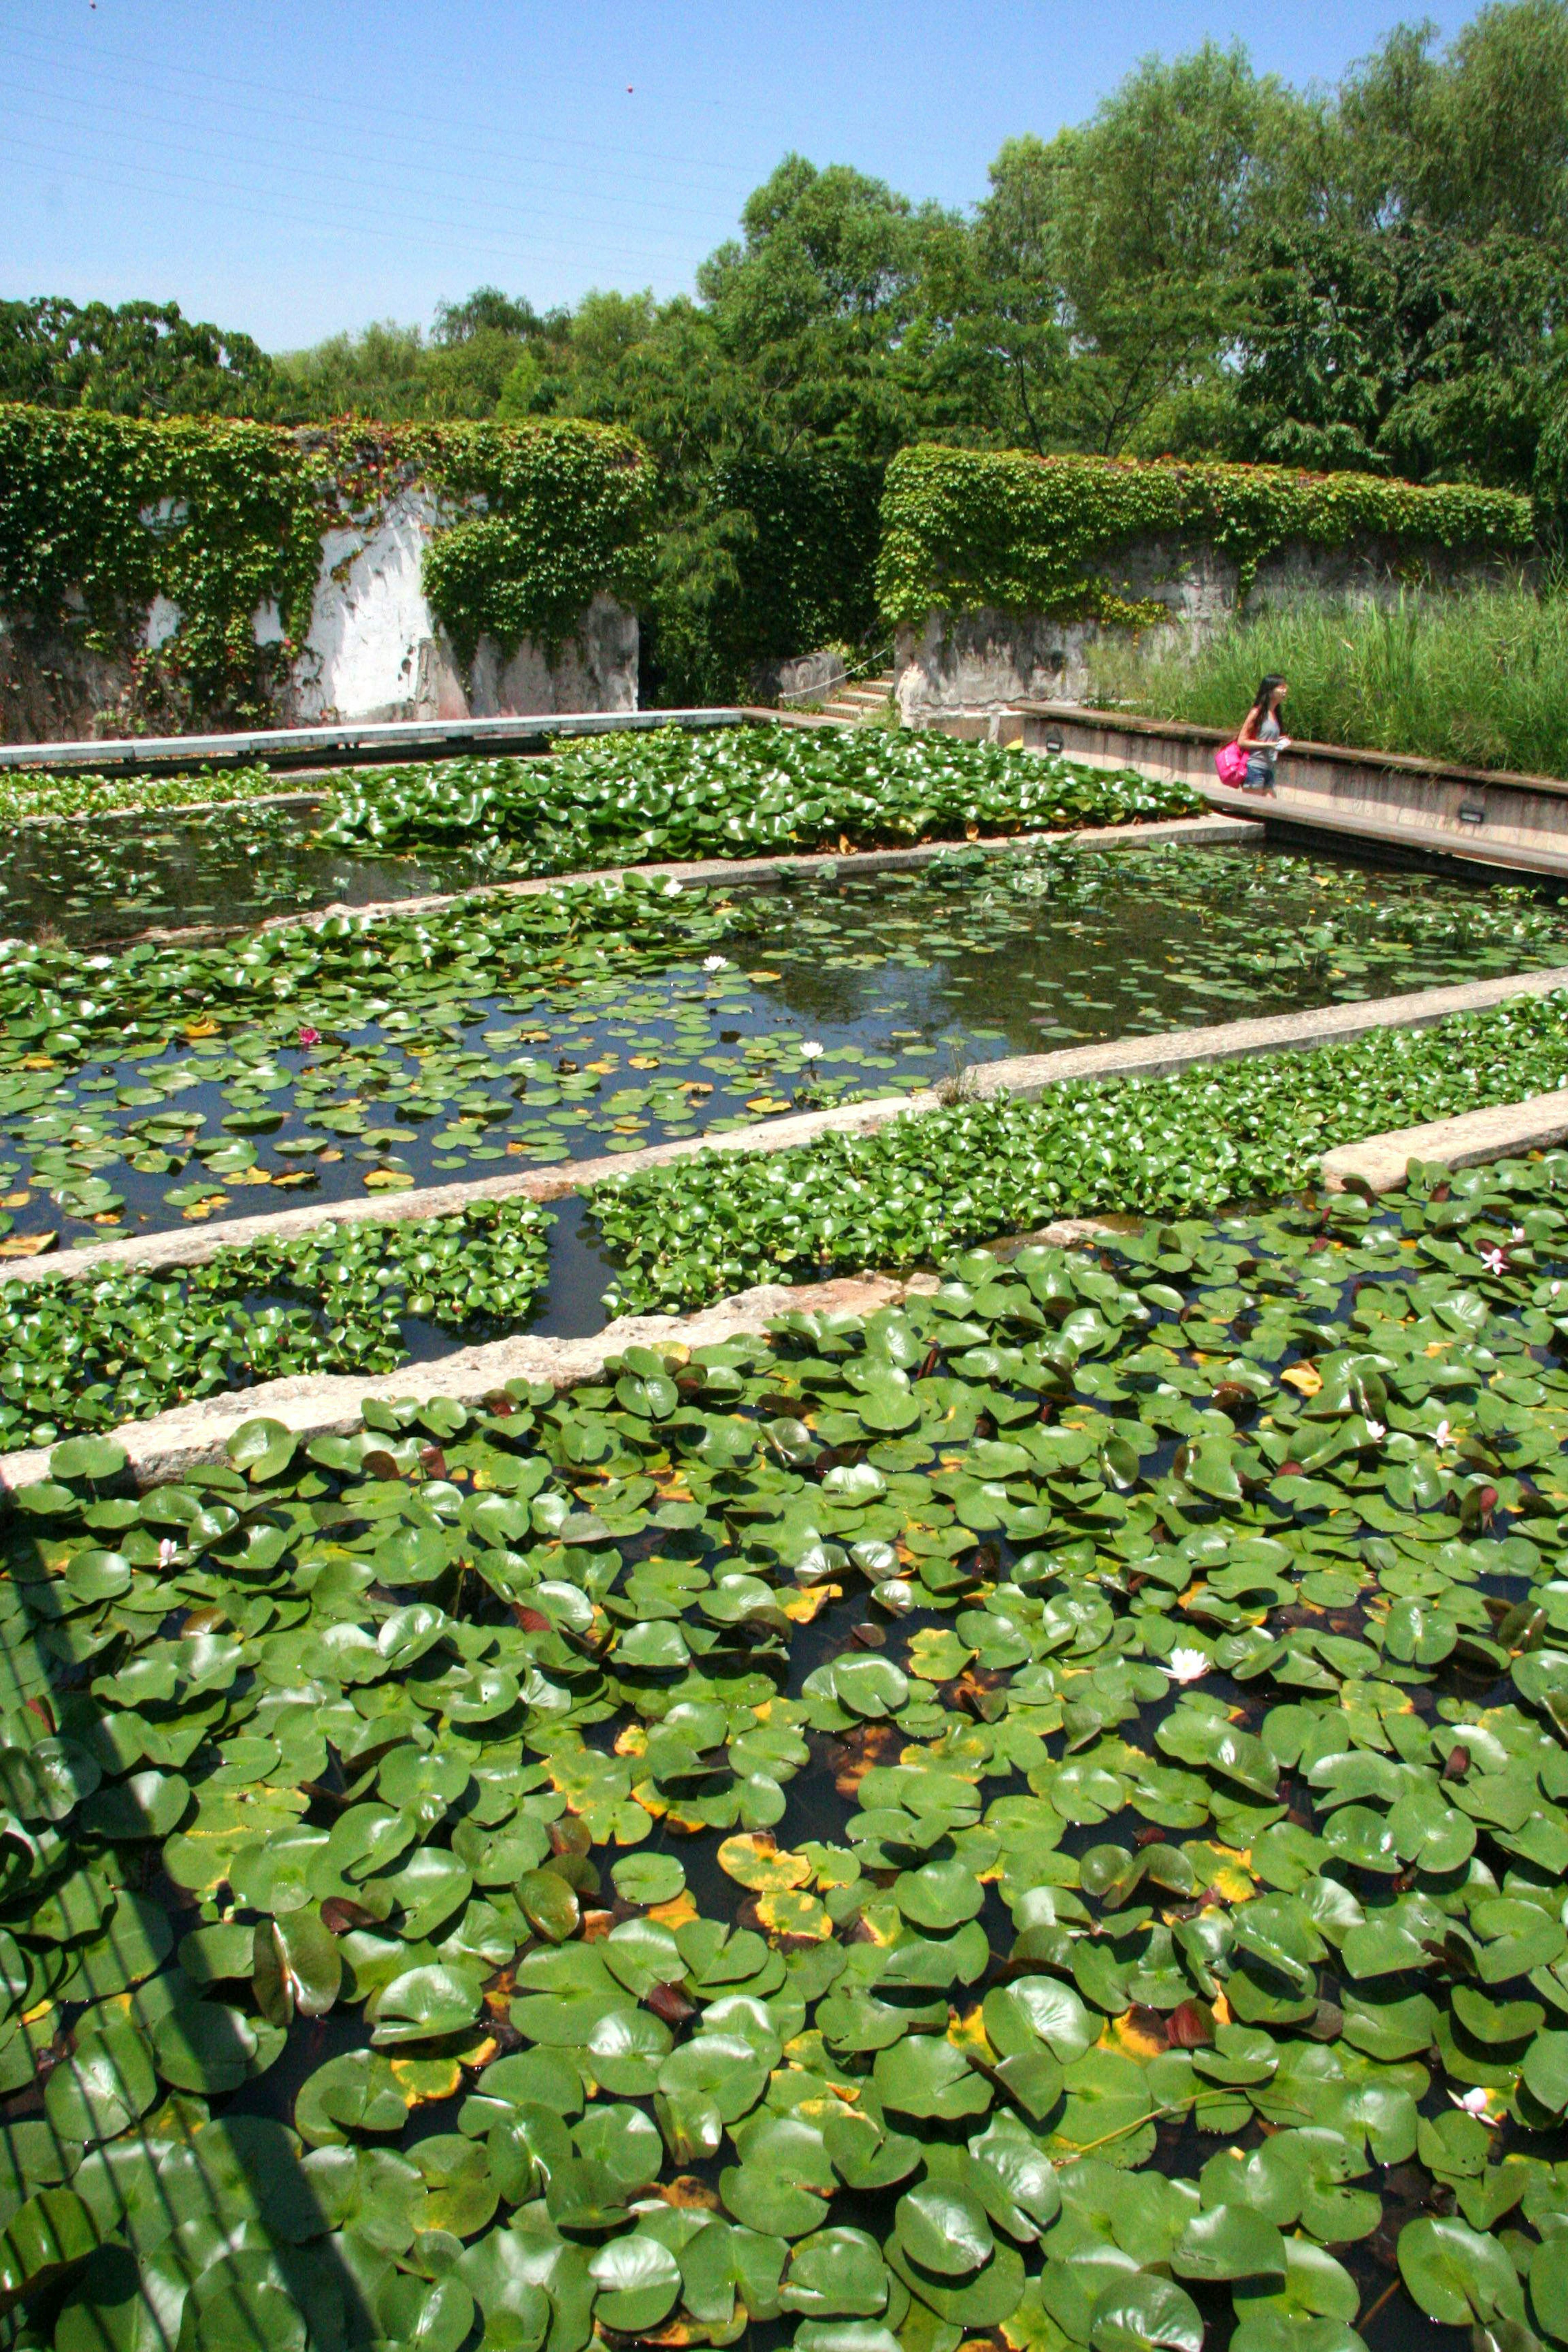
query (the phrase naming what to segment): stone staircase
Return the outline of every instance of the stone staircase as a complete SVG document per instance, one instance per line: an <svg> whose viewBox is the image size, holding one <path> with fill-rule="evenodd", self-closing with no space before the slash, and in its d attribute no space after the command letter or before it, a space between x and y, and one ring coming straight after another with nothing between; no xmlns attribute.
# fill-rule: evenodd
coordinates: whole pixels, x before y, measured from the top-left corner
<svg viewBox="0 0 1568 2352"><path fill-rule="evenodd" d="M854 725L882 716L892 698L897 672L889 668L878 677L844 686L821 706L819 715L842 725Z"/></svg>

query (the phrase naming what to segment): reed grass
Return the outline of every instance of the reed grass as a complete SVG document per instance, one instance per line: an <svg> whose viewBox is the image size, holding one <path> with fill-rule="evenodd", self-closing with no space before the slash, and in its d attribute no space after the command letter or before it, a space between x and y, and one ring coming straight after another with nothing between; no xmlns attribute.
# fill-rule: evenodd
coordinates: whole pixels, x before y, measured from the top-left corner
<svg viewBox="0 0 1568 2352"><path fill-rule="evenodd" d="M1568 595L1479 590L1439 598L1406 594L1387 609L1358 604L1272 610L1234 625L1193 655L1151 640L1101 644L1090 650L1090 700L1163 717L1233 729L1239 725L1266 671L1282 673L1290 680L1286 730L1295 738L1426 756L1451 763L1568 777Z"/></svg>

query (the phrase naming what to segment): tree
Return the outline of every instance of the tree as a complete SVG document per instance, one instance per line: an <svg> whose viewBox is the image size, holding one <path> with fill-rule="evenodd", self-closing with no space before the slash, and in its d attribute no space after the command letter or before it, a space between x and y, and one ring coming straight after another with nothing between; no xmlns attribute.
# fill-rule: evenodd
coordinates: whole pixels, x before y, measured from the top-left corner
<svg viewBox="0 0 1568 2352"><path fill-rule="evenodd" d="M495 333L516 340L526 339L545 325L526 298L510 298L492 286L484 285L459 303L437 302L432 341L439 347L460 345L483 333Z"/></svg>
<svg viewBox="0 0 1568 2352"><path fill-rule="evenodd" d="M1272 79L1255 77L1243 52L1209 45L1173 64L1147 58L1084 126L1064 131L1047 143L1032 135L1007 141L990 170L991 191L977 211L966 250L933 240L924 341L940 387L991 433L1040 451L1074 446L1113 454L1137 445L1173 395L1213 376L1234 324L1236 264L1248 225L1294 139L1302 105Z"/></svg>
<svg viewBox="0 0 1568 2352"><path fill-rule="evenodd" d="M698 271L699 290L715 330L717 357L745 391L732 404L735 429L744 443L784 454L811 439L830 441L847 455L887 457L907 435L911 419L900 346L919 314L923 249L947 219L935 205L915 208L883 184L842 165L820 169L792 154L748 200L742 213L743 240L721 247Z"/></svg>
<svg viewBox="0 0 1568 2352"><path fill-rule="evenodd" d="M423 415L426 354L422 330L389 320L373 323L357 335L341 333L306 350L279 355L274 362L276 413L289 422L308 422L351 415L401 422Z"/></svg>
<svg viewBox="0 0 1568 2352"><path fill-rule="evenodd" d="M1554 487L1537 472L1541 436L1559 407L1557 341L1568 291L1568 10L1560 0L1515 0L1486 8L1438 58L1430 27L1401 28L1347 78L1308 172L1271 217L1256 219L1246 243L1234 421L1236 454L1399 473L1416 478L1466 478L1523 488Z"/></svg>
<svg viewBox="0 0 1568 2352"><path fill-rule="evenodd" d="M184 319L177 304L134 301L114 308L100 302L79 306L68 299L56 297L0 302L0 398L62 408L86 407L134 415L258 413L270 400L273 378L270 361L249 337Z"/></svg>

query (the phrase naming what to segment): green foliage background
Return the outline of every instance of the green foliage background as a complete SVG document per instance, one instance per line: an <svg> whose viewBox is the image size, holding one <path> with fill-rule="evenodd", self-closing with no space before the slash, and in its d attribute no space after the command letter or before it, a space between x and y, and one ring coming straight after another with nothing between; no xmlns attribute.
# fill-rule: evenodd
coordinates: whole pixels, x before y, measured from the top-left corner
<svg viewBox="0 0 1568 2352"><path fill-rule="evenodd" d="M1042 139L1022 123L994 158L986 196L967 214L913 200L851 166L789 155L743 205L737 235L702 263L692 297L608 289L547 313L491 286L439 308L431 331L388 321L277 356L164 303L0 302L0 400L153 417L210 413L301 425L363 417L409 430L473 421L587 420L633 433L654 461L652 557L643 592L645 702L732 698L760 664L837 640L873 661L886 642L875 592L875 507L889 462L910 448L1255 463L1420 484L1458 483L1530 497L1549 551L1568 511L1568 396L1561 325L1568 305L1568 0L1495 0L1442 48L1431 26L1398 26L1333 89L1295 90L1233 47L1144 60L1085 121ZM500 591L492 562L516 554L515 535L494 530L444 557L469 616Z"/></svg>

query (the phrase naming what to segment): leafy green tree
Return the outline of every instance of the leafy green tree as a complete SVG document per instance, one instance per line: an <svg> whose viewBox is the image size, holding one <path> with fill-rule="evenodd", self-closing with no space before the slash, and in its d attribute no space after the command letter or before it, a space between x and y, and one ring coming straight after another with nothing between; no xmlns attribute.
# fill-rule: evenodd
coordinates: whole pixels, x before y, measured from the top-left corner
<svg viewBox="0 0 1568 2352"><path fill-rule="evenodd" d="M391 321L373 322L358 334L340 333L305 350L281 354L275 360L276 413L289 422L322 421L335 416L358 415L392 422L405 421L422 415L426 352L422 330Z"/></svg>
<svg viewBox="0 0 1568 2352"><path fill-rule="evenodd" d="M1345 81L1313 161L1283 205L1253 221L1247 241L1232 430L1236 455L1555 490L1537 455L1560 405L1558 339L1568 286L1568 12L1560 0L1509 0L1484 9L1439 58L1430 27L1400 28Z"/></svg>
<svg viewBox="0 0 1568 2352"><path fill-rule="evenodd" d="M272 397L272 363L251 338L184 318L178 305L135 301L114 308L99 301L83 306L59 297L0 302L0 398L62 408L87 407L126 415L257 414Z"/></svg>

